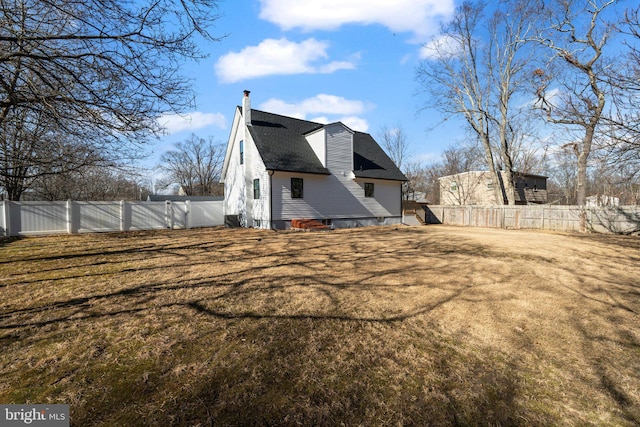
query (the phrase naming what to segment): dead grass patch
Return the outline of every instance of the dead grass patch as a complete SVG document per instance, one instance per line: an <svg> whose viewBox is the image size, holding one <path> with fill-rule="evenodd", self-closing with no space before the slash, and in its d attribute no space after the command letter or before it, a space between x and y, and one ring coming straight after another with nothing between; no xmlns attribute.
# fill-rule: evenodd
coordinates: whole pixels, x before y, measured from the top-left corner
<svg viewBox="0 0 640 427"><path fill-rule="evenodd" d="M73 425L368 425L636 425L640 423L640 247L636 238L431 226L427 227L389 227L309 233L216 229L41 237L12 240L0 243L0 403L70 403Z"/></svg>

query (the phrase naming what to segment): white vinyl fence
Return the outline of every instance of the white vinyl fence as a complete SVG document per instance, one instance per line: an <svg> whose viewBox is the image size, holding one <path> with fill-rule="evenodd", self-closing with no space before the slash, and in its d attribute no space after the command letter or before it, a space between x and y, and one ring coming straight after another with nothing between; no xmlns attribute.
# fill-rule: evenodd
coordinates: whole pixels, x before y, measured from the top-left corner
<svg viewBox="0 0 640 427"><path fill-rule="evenodd" d="M426 224L440 224L519 229L538 229L556 231L569 231L630 234L640 232L640 207L636 206L607 207L585 208L577 206L539 205L505 206L449 206L433 205L424 207L423 211L419 213Z"/></svg>
<svg viewBox="0 0 640 427"><path fill-rule="evenodd" d="M139 230L168 229L216 226L224 225L223 201L192 201L130 202L126 201L114 202L87 202L73 201L51 202L15 202L3 201L0 205L0 236L13 236L47 234L126 231Z"/></svg>

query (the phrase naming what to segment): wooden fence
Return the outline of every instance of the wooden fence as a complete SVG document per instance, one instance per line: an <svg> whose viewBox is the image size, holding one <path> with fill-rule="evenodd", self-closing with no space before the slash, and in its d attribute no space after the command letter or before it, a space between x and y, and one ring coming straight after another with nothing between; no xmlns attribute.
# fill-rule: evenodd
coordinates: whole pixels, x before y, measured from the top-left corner
<svg viewBox="0 0 640 427"><path fill-rule="evenodd" d="M0 236L13 236L47 234L95 232L187 228L224 225L223 201L139 202L118 201L114 202L85 202L73 201L51 202L16 202L2 201L0 205Z"/></svg>
<svg viewBox="0 0 640 427"><path fill-rule="evenodd" d="M418 211L418 215L428 224L440 224L519 229L535 229L557 231L568 231L630 234L640 232L640 206L584 208L577 206L538 205L508 206L435 206L424 206L422 211Z"/></svg>

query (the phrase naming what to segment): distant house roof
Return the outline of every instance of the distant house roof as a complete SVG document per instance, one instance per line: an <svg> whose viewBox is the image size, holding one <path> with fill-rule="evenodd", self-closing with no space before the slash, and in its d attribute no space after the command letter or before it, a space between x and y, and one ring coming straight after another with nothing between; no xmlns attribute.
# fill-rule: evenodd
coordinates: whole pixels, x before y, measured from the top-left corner
<svg viewBox="0 0 640 427"><path fill-rule="evenodd" d="M307 141L305 135L323 128L324 124L294 118L252 109L251 113L252 123L249 130L267 170L295 172L318 174L330 174L329 170L324 167ZM354 173L356 177L364 178L406 181L407 179L371 136L366 133L353 131Z"/></svg>
<svg viewBox="0 0 640 427"><path fill-rule="evenodd" d="M185 195L187 196L175 195L149 195L146 201L208 201L224 201L224 196L191 196Z"/></svg>

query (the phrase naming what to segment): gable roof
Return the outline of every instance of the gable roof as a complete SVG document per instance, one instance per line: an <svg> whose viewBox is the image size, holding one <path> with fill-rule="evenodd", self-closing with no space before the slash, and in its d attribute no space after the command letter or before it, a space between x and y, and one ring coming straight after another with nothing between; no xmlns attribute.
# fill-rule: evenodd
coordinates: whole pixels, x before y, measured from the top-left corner
<svg viewBox="0 0 640 427"><path fill-rule="evenodd" d="M267 170L313 173L318 174L330 174L329 170L324 167L307 141L304 135L309 132L321 128L321 124L251 109L252 126L248 126L252 138L259 152Z"/></svg>
<svg viewBox="0 0 640 427"><path fill-rule="evenodd" d="M330 174L329 170L323 166L306 139L305 135L323 128L323 124L252 109L251 113L252 123L248 128L267 170L322 174ZM407 179L372 137L366 133L353 131L353 155L354 173L356 177L364 178L406 181ZM241 113L242 107L238 107Z"/></svg>

